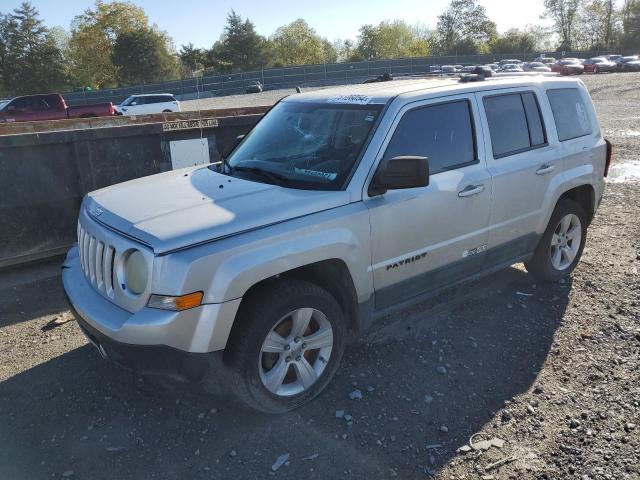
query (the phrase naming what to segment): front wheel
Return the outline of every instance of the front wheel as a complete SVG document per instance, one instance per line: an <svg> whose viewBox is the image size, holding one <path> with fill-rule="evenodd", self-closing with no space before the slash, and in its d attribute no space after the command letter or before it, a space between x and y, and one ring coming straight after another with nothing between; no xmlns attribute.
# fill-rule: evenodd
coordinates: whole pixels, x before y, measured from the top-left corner
<svg viewBox="0 0 640 480"><path fill-rule="evenodd" d="M539 243L531 260L525 263L528 272L538 279L545 281L557 281L571 273L575 268L581 257L586 240L586 213L579 203L567 199L561 199L556 206L548 225Z"/></svg>
<svg viewBox="0 0 640 480"><path fill-rule="evenodd" d="M292 410L310 401L324 389L336 372L344 350L346 329L343 311L330 293L314 284L298 280L284 280L267 287L252 295L242 307L228 347L226 361L231 368L232 388L237 397L251 408L268 413L280 413Z"/></svg>

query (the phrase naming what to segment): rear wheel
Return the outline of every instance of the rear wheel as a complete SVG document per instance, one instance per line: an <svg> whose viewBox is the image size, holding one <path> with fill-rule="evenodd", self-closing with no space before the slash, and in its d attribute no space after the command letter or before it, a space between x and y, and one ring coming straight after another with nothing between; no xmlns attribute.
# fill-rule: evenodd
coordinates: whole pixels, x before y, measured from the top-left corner
<svg viewBox="0 0 640 480"><path fill-rule="evenodd" d="M579 203L566 199L561 199L558 203L531 260L525 263L528 272L538 279L545 281L556 281L568 275L573 271L580 259L583 251L586 239L586 213Z"/></svg>
<svg viewBox="0 0 640 480"><path fill-rule="evenodd" d="M336 372L344 350L345 342L345 322L341 308L331 294L314 284L297 280L285 280L263 289L252 296L242 308L228 347L226 361L231 368L232 388L237 397L252 408L269 413L280 413L295 409L311 400L323 390Z"/></svg>
<svg viewBox="0 0 640 480"><path fill-rule="evenodd" d="M172 111L173 110L166 109L162 111L164 112L162 113L171 113Z"/></svg>

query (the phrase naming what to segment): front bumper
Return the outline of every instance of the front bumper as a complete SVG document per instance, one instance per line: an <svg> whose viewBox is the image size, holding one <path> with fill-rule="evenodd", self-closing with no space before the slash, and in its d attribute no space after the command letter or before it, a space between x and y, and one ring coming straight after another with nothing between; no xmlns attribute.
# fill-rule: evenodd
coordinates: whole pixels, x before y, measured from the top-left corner
<svg viewBox="0 0 640 480"><path fill-rule="evenodd" d="M89 325L78 313L69 301L72 312L80 328L88 340L98 351L102 357L123 367L141 374L166 376L176 380L196 383L204 381L207 377L220 379L224 376L223 352L199 353L190 353L164 346L145 346L126 344L115 341Z"/></svg>
<svg viewBox="0 0 640 480"><path fill-rule="evenodd" d="M188 310L176 312L144 307L133 313L118 306L97 292L86 279L79 260L77 246L70 250L64 263L62 275L64 288L70 303L77 315L85 325L112 341L133 346L162 346L189 353L206 353L223 350L226 345L241 299L234 300L218 304L207 304Z"/></svg>

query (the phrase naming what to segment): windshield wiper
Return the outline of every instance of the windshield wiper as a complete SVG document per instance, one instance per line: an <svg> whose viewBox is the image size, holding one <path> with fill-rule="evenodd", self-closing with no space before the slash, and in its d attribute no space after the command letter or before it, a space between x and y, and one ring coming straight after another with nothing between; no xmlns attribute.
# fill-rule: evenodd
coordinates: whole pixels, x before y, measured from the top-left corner
<svg viewBox="0 0 640 480"><path fill-rule="evenodd" d="M260 176L267 179L272 183L276 184L281 183L289 183L291 180L287 177L283 175L273 172L261 169L256 167L240 166L232 167L232 171L236 172L240 171L241 172L243 171L252 173Z"/></svg>

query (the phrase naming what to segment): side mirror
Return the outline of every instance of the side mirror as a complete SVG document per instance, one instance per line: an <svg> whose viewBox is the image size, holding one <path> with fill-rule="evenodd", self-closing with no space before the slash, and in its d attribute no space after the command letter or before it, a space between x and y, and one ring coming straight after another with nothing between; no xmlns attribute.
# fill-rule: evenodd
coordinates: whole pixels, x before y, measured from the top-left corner
<svg viewBox="0 0 640 480"><path fill-rule="evenodd" d="M421 187L428 186L429 182L429 166L427 157L415 156L399 156L380 163L368 190L369 196L375 196L384 194L389 190Z"/></svg>
<svg viewBox="0 0 640 480"><path fill-rule="evenodd" d="M132 106L136 106L137 104L137 103L135 100L133 103L132 101L130 105Z"/></svg>

